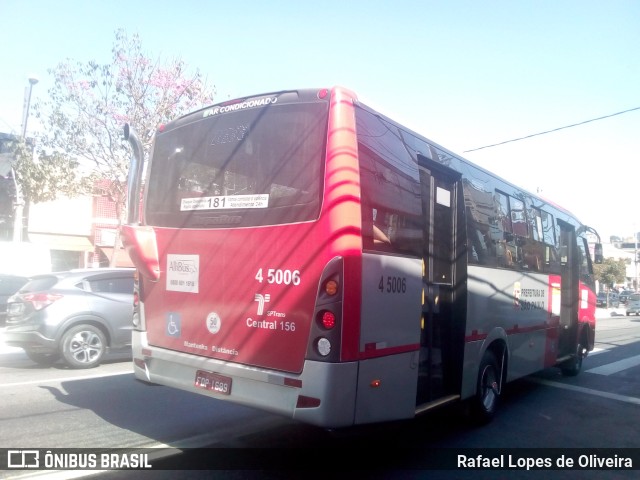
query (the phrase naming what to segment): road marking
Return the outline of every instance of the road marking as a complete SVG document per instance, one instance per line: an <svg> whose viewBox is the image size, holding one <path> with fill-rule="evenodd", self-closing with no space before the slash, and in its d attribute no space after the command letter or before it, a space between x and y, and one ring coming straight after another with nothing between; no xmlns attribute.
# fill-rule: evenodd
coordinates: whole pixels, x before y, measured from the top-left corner
<svg viewBox="0 0 640 480"><path fill-rule="evenodd" d="M599 348L594 348L592 351L588 352L588 356L590 357L591 356L605 352L609 351L607 349Z"/></svg>
<svg viewBox="0 0 640 480"><path fill-rule="evenodd" d="M50 379L42 380L37 380L25 382L10 383L4 384L0 384L0 388L5 387L10 387L32 385L38 385L43 384L56 383L66 381L83 380L99 378L109 376L132 374L134 373L130 371L126 371L124 372L119 372L105 373L85 376L71 377L65 377Z"/></svg>
<svg viewBox="0 0 640 480"><path fill-rule="evenodd" d="M629 357L619 361L614 362L590 369L585 371L585 372L597 374L602 375L609 375L614 374L626 369L634 367L640 365L640 355L636 355L638 356Z"/></svg>
<svg viewBox="0 0 640 480"><path fill-rule="evenodd" d="M591 389L568 384L531 377L529 377L531 381L545 385L578 392L610 399L632 404L640 405L640 398L606 392Z"/></svg>

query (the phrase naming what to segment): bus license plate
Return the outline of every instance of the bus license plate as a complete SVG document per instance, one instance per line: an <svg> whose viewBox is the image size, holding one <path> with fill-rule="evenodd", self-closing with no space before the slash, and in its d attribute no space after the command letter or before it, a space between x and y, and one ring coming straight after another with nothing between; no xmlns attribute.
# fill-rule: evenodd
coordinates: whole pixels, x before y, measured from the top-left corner
<svg viewBox="0 0 640 480"><path fill-rule="evenodd" d="M195 377L195 387L201 388L212 391L219 394L226 395L230 395L231 391L232 378L206 371L198 370Z"/></svg>

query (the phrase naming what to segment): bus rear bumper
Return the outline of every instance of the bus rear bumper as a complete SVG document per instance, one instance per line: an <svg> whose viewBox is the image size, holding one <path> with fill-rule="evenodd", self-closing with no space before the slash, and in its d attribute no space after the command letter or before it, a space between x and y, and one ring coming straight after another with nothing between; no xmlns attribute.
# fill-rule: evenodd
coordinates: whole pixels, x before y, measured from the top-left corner
<svg viewBox="0 0 640 480"><path fill-rule="evenodd" d="M305 361L302 373L298 375L279 371L261 369L239 364L232 364L205 357L149 346L145 332L133 331L133 363L135 378L145 383L159 384L212 397L216 399L256 408L325 428L337 428L351 426L354 422L358 367L357 362L333 363ZM198 386L196 380L199 371L224 376L230 381L229 392L219 393L214 389Z"/></svg>

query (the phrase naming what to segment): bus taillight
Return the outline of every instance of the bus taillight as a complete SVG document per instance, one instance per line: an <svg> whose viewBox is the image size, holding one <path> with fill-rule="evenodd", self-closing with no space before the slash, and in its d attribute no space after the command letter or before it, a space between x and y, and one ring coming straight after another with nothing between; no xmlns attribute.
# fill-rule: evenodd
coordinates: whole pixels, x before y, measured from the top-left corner
<svg viewBox="0 0 640 480"><path fill-rule="evenodd" d="M318 339L316 344L316 348L319 354L325 357L331 353L331 343L327 338L323 337L322 337Z"/></svg>
<svg viewBox="0 0 640 480"><path fill-rule="evenodd" d="M322 311L319 320L320 320L320 324L326 329L328 330L332 329L335 325L336 323L336 319L335 315L331 312L327 311Z"/></svg>
<svg viewBox="0 0 640 480"><path fill-rule="evenodd" d="M132 320L134 328L138 328L140 325L139 301L139 295L136 287L134 291L133 304L133 313Z"/></svg>
<svg viewBox="0 0 640 480"><path fill-rule="evenodd" d="M325 283L324 289L326 294L330 296L333 296L337 294L338 290L338 285L337 281L333 280L330 280Z"/></svg>
<svg viewBox="0 0 640 480"><path fill-rule="evenodd" d="M336 318L335 314L329 311L324 310L318 313L318 319L319 323L324 330L331 330L335 327L336 323ZM327 357L331 353L332 349L332 345L330 340L324 336L317 339L316 344L316 349L319 354L323 357Z"/></svg>

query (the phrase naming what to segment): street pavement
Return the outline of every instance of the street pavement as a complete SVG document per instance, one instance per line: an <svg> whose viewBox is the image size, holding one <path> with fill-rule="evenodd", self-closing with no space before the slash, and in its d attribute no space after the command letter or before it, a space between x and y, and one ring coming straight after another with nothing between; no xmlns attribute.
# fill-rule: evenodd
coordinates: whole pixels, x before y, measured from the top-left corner
<svg viewBox="0 0 640 480"><path fill-rule="evenodd" d="M621 306L617 308L596 308L596 319L602 319L619 316L625 316L625 306ZM0 354L18 353L22 352L22 348L7 346L4 342L3 333L4 335L5 327L0 327Z"/></svg>
<svg viewBox="0 0 640 480"><path fill-rule="evenodd" d="M4 342L4 335L5 327L0 327L0 354L17 353L24 351L20 348L7 346Z"/></svg>

